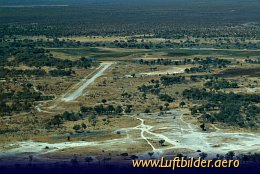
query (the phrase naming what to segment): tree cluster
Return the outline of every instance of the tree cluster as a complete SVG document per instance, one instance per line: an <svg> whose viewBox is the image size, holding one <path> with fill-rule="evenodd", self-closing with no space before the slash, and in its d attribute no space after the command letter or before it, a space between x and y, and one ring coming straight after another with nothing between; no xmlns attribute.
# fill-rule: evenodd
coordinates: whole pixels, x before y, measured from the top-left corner
<svg viewBox="0 0 260 174"><path fill-rule="evenodd" d="M188 89L184 90L182 94L185 99L198 101L202 104L200 106L196 106L191 109L192 114L198 114L196 113L202 114L204 121L208 121L212 122L216 121L226 123L232 125L237 125L241 127L257 128L260 123L260 109L258 105L260 101L260 95L254 94L236 94L231 92L229 93L217 92L219 93L213 92L208 92L204 89L191 88L193 89Z"/></svg>

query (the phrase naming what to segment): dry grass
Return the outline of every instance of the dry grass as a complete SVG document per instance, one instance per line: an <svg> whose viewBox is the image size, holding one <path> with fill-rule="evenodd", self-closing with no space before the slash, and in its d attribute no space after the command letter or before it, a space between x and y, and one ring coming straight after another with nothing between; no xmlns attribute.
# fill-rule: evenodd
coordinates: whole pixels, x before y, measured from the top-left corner
<svg viewBox="0 0 260 174"><path fill-rule="evenodd" d="M73 55L60 52L54 51L49 52L52 54L53 54L54 57L62 59L76 60L81 58L81 56L77 55Z"/></svg>
<svg viewBox="0 0 260 174"><path fill-rule="evenodd" d="M0 142L24 141L22 140L32 139L36 141L56 142L51 138L54 136L59 136L70 132L74 133L73 126L76 124L80 124L83 122L89 126L86 131L95 131L106 130L107 134L94 137L81 138L83 137L72 139L71 141L83 140L88 141L96 141L107 140L115 138L121 138L126 136L126 134L115 134L112 132L118 129L136 126L141 123L137 120L121 116L110 118L110 124L105 125L103 120L105 116L99 118L98 123L94 129L88 121L89 120L82 120L75 122L65 122L62 129L58 129L50 131L44 129L44 125L48 119L52 118L54 115L68 111L78 112L81 106L94 106L100 104L102 99L107 99L107 104L111 104L115 106L120 105L124 107L131 104L133 112L141 114L147 107L153 112L159 112L159 106L164 106L165 102L158 100L157 96L150 94L147 95L147 99L143 99L142 93L138 91L138 87L144 84L149 85L152 79L156 80L160 79L160 75L142 76L131 77L130 75L151 72L151 66L136 64L128 62L121 62L119 61L107 70L104 75L99 78L86 89L83 94L74 102L68 102L68 103L61 101L62 95L68 92L83 78L92 72L94 69L75 69L76 75L70 78L56 78L52 77L44 78L31 78L30 80L34 86L43 86L44 88L43 92L48 95L55 95L56 99L52 101L42 104L41 109L42 109L53 113L48 113L33 111L36 116L33 116L32 113L24 113L15 115L11 117L0 117L0 129L11 128L16 128L20 130L18 132L8 133L0 136ZM169 109L178 108L181 100L182 100L181 93L184 89L194 87L202 87L204 82L203 80L198 82L183 84L178 84L167 87L162 87L161 91L170 95L176 99L176 101L170 104ZM247 78L240 78L239 76L234 78L241 86L247 86L250 84L259 84L259 78L253 77ZM253 93L242 88L230 89L230 91L245 93ZM164 71L174 67L172 66L156 66L159 71ZM158 120L146 119L145 122L149 125L156 125ZM186 119L193 123L198 124L197 119L189 116L183 118ZM138 138L140 135L140 131L132 131L130 136ZM132 96L129 98L122 98L122 93L127 93ZM19 90L19 85L13 84L9 87ZM213 71L215 74L219 73L225 69ZM152 58L154 55L146 55L147 59ZM190 65L184 66L177 66L181 68L186 68ZM243 68L249 68L249 66L243 65ZM113 49L110 51L123 51ZM222 125L216 125L217 127L221 126L227 128ZM56 105L53 109L49 107ZM183 74L189 79L187 74ZM240 67L240 64L234 67ZM190 106L191 102L186 104ZM153 142L156 146L157 142ZM60 141L67 141L66 140L58 140ZM228 92L227 88L225 91ZM23 68L27 67L19 67Z"/></svg>

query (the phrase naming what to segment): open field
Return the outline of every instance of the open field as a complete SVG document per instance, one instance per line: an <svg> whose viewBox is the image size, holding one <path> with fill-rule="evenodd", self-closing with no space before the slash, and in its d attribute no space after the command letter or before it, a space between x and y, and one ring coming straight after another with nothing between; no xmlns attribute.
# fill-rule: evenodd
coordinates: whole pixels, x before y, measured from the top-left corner
<svg viewBox="0 0 260 174"><path fill-rule="evenodd" d="M144 49L108 48L103 48L97 47L99 48L60 48L56 49L54 48L49 48L50 52L56 57L64 59L78 59L82 57L95 58L101 60L109 60L113 61L123 59L121 60L146 59L156 59L161 58L165 59L172 58L178 59L193 58L194 56L201 57L215 56L223 58L238 59L244 59L248 57L253 58L259 58L260 50L252 50L230 49L198 48L190 48L177 49L173 48L169 49L158 49L156 50Z"/></svg>

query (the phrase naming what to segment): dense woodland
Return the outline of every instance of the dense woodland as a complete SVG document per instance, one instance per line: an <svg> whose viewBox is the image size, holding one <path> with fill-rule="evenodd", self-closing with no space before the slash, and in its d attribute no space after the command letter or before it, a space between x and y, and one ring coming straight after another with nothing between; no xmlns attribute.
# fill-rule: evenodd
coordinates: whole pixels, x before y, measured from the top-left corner
<svg viewBox="0 0 260 174"><path fill-rule="evenodd" d="M22 84L23 88L21 91L17 92L13 91L14 90L0 88L0 114L1 116L8 115L12 115L13 113L28 112L32 112L33 109L36 103L34 102L41 101L50 100L54 98L53 96L48 96L44 95L39 92L35 92L32 88L32 84L28 83L29 84Z"/></svg>
<svg viewBox="0 0 260 174"><path fill-rule="evenodd" d="M126 1L122 1L118 5L117 1L110 2L102 6L102 10L100 10L100 4L86 2L80 4L69 1L62 2L69 5L64 7L58 7L46 8L42 7L26 8L15 8L1 7L0 17L1 23L1 35L21 35L38 35L57 36L80 35L124 35L147 34L155 34L159 37L173 37L177 38L186 36L211 37L233 36L234 37L259 37L259 27L257 23L259 22L259 5L258 1L253 1L249 3L244 2L234 3L211 1L204 3L199 3L194 0L183 0L181 1L159 1L155 4L148 1L142 2L143 5L136 6L135 3L130 3ZM229 10L238 8L236 11ZM138 0L138 4L142 3Z"/></svg>
<svg viewBox="0 0 260 174"><path fill-rule="evenodd" d="M87 69L97 64L92 59L82 58L74 61L70 60L64 60L55 58L50 54L48 50L38 47L32 42L12 42L0 41L0 77L1 81L0 96L0 115L11 115L15 113L24 112L31 112L34 108L37 101L52 100L53 96L44 95L40 92L38 92L34 86L28 81L28 78L37 77L70 77L76 74L72 68L80 68ZM28 66L28 69L19 69L20 66ZM42 67L48 67L48 71Z"/></svg>
<svg viewBox="0 0 260 174"><path fill-rule="evenodd" d="M143 2L145 4L138 6L123 0L119 5L114 1L102 6L102 10L100 10L100 4L87 2L78 4L70 1L63 1L69 6L57 7L38 7L40 6L14 8L11 6L0 6L0 38L15 38L20 35L27 36L46 36L51 39L54 38L54 42L50 41L46 42L39 40L37 44L41 45L43 44L47 47L59 47L104 46L122 48L132 48L153 49L172 48L211 47L229 49L233 48L244 49L260 49L260 43L248 40L260 39L259 12L259 2L255 1L248 3L241 1L235 4L226 2L226 3L215 1L200 3L194 0L183 0L181 1L159 1L155 5L149 1ZM114 36L112 35L129 36L134 36L126 41L122 40L118 40L111 42L84 43L62 40L58 40L57 37L75 36ZM147 38L185 39L179 42L168 41L155 43L143 41ZM11 2L1 2L5 4L16 4ZM207 43L199 41L206 39ZM237 8L237 11L229 10ZM136 41L141 38L141 42ZM172 56L171 52L168 56ZM33 1L33 4L37 3Z"/></svg>
<svg viewBox="0 0 260 174"><path fill-rule="evenodd" d="M30 45L31 44L21 45L18 43L7 43L9 44L3 43L6 45L0 45L0 66L13 66L26 65L32 67L41 67L46 66L60 68L58 69L70 68L74 67L87 68L91 67L91 60L83 58L79 60L75 61L58 59L59 58L55 58L44 49L35 47Z"/></svg>
<svg viewBox="0 0 260 174"><path fill-rule="evenodd" d="M47 123L47 127L53 127L51 126L58 127L65 121L74 121L81 120L85 118L87 118L95 125L97 121L97 117L101 115L113 116L116 115L120 114L123 112L123 108L120 106L107 105L107 106L102 105L98 105L94 107L89 107L83 106L81 107L79 112L67 112L67 111L62 114L56 115Z"/></svg>
<svg viewBox="0 0 260 174"><path fill-rule="evenodd" d="M198 114L202 114L203 121L212 123L216 122L221 122L232 125L237 125L241 127L254 128L259 127L260 121L259 117L260 109L259 105L260 99L260 95L256 94L237 94L230 92L231 93L215 92L210 92L205 89L200 89L194 88L192 89L187 89L183 91L183 97L190 101L190 100L194 101L198 101L202 104L191 108L191 113L194 115Z"/></svg>
<svg viewBox="0 0 260 174"><path fill-rule="evenodd" d="M202 66L210 66L214 68L221 68L226 67L226 66L231 64L232 62L229 60L212 57L207 57L206 59L198 58L189 59L179 60L165 59L147 60L139 59L141 60L133 61L133 62L146 65L165 65L163 66L172 65L183 65L194 64L198 64Z"/></svg>
<svg viewBox="0 0 260 174"><path fill-rule="evenodd" d="M14 35L10 36L6 35L0 36L0 41L14 42L17 44L26 44L30 43L31 46L43 47L54 48L74 48L97 47L106 47L117 48L140 49L157 49L180 48L207 48L230 49L245 49L254 50L260 48L259 42L247 42L241 38L232 39L232 37L228 36L221 39L217 39L213 38L211 39L207 39L206 38L207 42L201 42L203 38L190 39L190 38L195 36L183 36L181 39L185 41L177 42L171 41L174 37L167 39L166 37L164 41L156 42L146 41L143 39L152 39L149 37L144 35L142 36L133 36L126 40L116 40L108 42L108 41L87 42L83 42L72 40L59 39L59 38L53 36L47 37L47 40L39 39L35 40L25 39L19 39L20 34L16 36ZM175 56L188 56L192 54L183 51L179 52L173 51L172 52L168 50L166 56L170 57ZM137 39L141 39L141 41L137 41ZM94 38L96 36L91 36Z"/></svg>

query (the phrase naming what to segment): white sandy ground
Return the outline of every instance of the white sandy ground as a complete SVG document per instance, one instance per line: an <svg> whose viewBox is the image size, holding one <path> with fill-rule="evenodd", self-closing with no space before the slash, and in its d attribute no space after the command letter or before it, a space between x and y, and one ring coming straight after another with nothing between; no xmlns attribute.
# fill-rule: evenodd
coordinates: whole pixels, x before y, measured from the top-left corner
<svg viewBox="0 0 260 174"><path fill-rule="evenodd" d="M198 126L188 123L183 120L183 112L175 110L173 110L166 115L159 118L156 115L156 113L152 115L142 114L137 119L141 121L140 125L134 129L141 129L141 137L146 140L153 150L157 156L163 155L163 152L167 150L172 149L186 148L195 151L200 150L209 154L213 155L220 154L224 154L230 151L234 151L238 153L256 152L260 152L260 134L242 133L228 133L218 129L214 132L208 133L200 131L202 130ZM166 147L155 148L152 144L148 139L157 139L157 143L160 140L165 140L167 145ZM145 118L153 119L157 119L158 123L154 126L144 125ZM161 130L166 128L169 129L161 133L153 133L157 130ZM151 135L145 138L144 133ZM160 123L160 119L163 120L163 124ZM131 131L128 127L126 131ZM172 118L175 116L175 119ZM190 155L194 155L195 153Z"/></svg>
<svg viewBox="0 0 260 174"><path fill-rule="evenodd" d="M42 102L36 106L35 107L35 108L38 112L51 113L53 112L46 111L41 109L42 104L45 103L49 102L50 101L45 101L43 102ZM43 92L38 90L34 85L33 88L35 92L45 94Z"/></svg>
<svg viewBox="0 0 260 174"><path fill-rule="evenodd" d="M154 153L153 157L158 158L163 155L166 151L183 148L191 149L189 150L194 151L188 155L194 156L198 155L197 150L211 154L213 158L217 154L224 154L230 151L235 151L236 153L259 152L260 148L260 138L259 134L247 133L229 133L219 130L209 133L201 132L201 129L196 125L191 124L183 120L183 116L184 112L177 110L172 110L166 115L159 117L157 113L152 114L128 115L124 116L138 119L141 124L135 127L116 130L126 134L125 138L111 140L87 142L83 141L74 142L50 143L28 141L24 142L17 142L9 145L11 146L18 147L9 150L1 151L0 153L0 157L18 157L24 158L24 155L32 154L40 159L41 159L41 155L54 152L65 149L79 147L91 147L96 148L98 145L108 149L113 145L122 144L122 149L124 143L137 142L144 139L151 148ZM167 146L157 147L150 141L152 139L157 141L164 139ZM148 119L155 119L159 123L154 126L146 125L144 120ZM136 138L131 138L131 131L140 129L140 137ZM150 156L146 153L144 154L139 154L139 158L147 158ZM160 133L155 133L156 130L160 130ZM166 131L162 131L163 128Z"/></svg>
<svg viewBox="0 0 260 174"><path fill-rule="evenodd" d="M174 67L173 69L170 69L162 71L155 71L143 73L140 73L140 75L146 75L150 76L155 75L159 75L174 74L179 74L184 73L185 69L183 68Z"/></svg>
<svg viewBox="0 0 260 174"><path fill-rule="evenodd" d="M260 87L255 87L253 88L245 88L247 91L252 92L256 92L260 91Z"/></svg>
<svg viewBox="0 0 260 174"><path fill-rule="evenodd" d="M179 48L182 50L201 50L212 51L210 50L216 51L220 50L225 51L225 50L230 51L240 51L242 50L240 49L226 49L222 48L224 49L219 48L221 49L217 48L190 48L186 47L188 48ZM253 51L260 51L260 49L253 49L255 50L249 49L243 49L242 51L250 51L248 52Z"/></svg>

